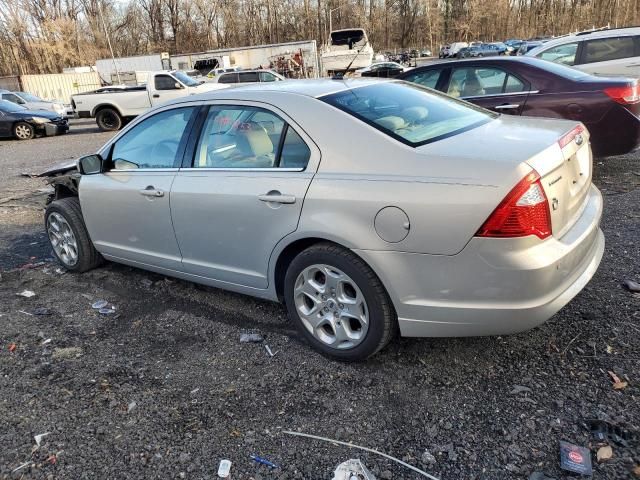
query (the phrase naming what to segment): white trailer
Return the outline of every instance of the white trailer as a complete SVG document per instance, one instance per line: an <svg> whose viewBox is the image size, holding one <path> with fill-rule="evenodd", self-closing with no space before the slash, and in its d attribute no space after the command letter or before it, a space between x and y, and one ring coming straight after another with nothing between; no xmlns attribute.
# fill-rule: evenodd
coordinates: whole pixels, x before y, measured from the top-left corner
<svg viewBox="0 0 640 480"><path fill-rule="evenodd" d="M126 57L101 59L96 61L96 69L103 83L108 84L135 84L137 77L136 72L144 72L166 70L172 69L167 52L159 54L154 54Z"/></svg>

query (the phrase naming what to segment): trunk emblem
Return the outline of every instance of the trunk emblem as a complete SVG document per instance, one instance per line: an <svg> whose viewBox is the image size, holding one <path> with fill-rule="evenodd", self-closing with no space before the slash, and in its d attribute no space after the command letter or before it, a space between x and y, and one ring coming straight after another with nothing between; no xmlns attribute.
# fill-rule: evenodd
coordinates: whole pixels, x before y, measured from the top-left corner
<svg viewBox="0 0 640 480"><path fill-rule="evenodd" d="M553 211L556 211L558 209L559 201L557 198L553 198L552 201L552 207Z"/></svg>
<svg viewBox="0 0 640 480"><path fill-rule="evenodd" d="M578 146L582 145L582 144L584 141L583 136L579 134L575 136L575 141Z"/></svg>

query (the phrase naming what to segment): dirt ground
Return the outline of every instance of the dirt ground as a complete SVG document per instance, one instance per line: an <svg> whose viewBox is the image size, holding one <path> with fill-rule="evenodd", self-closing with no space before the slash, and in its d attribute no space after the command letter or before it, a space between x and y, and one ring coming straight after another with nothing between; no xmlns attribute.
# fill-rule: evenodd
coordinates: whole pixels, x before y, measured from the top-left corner
<svg viewBox="0 0 640 480"><path fill-rule="evenodd" d="M232 460L231 479L330 479L335 466L350 458L361 458L379 479L424 479L400 465L370 453L284 434L288 429L351 442L395 456L443 480L526 479L536 471L556 479L573 478L559 468L559 442L563 440L592 449L595 479L629 479L640 464L639 442L624 447L612 442L613 458L597 464L595 454L600 447L586 427L585 420L600 417L634 433L640 429L640 298L620 286L625 279L640 280L640 154L598 160L595 181L605 195L604 231L607 243L604 259L594 279L577 298L546 324L529 332L505 337L446 339L399 339L366 363L346 364L330 361L309 348L288 323L282 306L113 264L80 275L63 272L52 260L42 225L43 181L21 176L22 172L36 172L54 162L96 150L110 135L95 132L91 123L73 121L71 135L25 142L0 141L0 198L19 197L0 204L0 478L67 479L214 478L221 458ZM117 307L113 315L101 315L90 305L104 299ZM260 332L266 337L263 344L239 343L243 332ZM280 467L272 470L250 460L251 453L268 459ZM26 289L36 294L29 298L17 295ZM611 371L622 382L615 389Z"/></svg>

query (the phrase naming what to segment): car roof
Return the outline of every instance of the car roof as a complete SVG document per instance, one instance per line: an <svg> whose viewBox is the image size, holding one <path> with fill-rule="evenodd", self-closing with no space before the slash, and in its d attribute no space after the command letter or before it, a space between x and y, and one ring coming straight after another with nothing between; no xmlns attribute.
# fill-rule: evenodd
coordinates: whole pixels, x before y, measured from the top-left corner
<svg viewBox="0 0 640 480"><path fill-rule="evenodd" d="M353 88L393 81L391 80L369 78L359 79L346 79L342 80L326 79L310 79L288 80L277 82L253 83L226 89L215 90L201 93L197 95L198 99L205 100L228 97L230 92L242 92L242 96L246 98L246 94L265 92L276 92L301 95L315 98L330 94L348 90ZM189 99L195 99L192 95Z"/></svg>
<svg viewBox="0 0 640 480"><path fill-rule="evenodd" d="M543 43L545 49L550 47L569 43L597 38L602 38L631 35L640 35L640 27L629 27L625 28L604 29L600 30L579 32L575 34L568 35L553 39ZM535 51L541 51L541 49Z"/></svg>
<svg viewBox="0 0 640 480"><path fill-rule="evenodd" d="M444 59L434 61L420 66L413 69L413 71L418 71L422 69L426 69L433 66L437 66L439 67L449 65L456 65L466 63L473 63L477 62L490 63L502 63L506 64L515 63L534 65L543 65L539 62L546 62L546 61L531 57L523 56L492 56L494 57L472 58L458 59L454 60Z"/></svg>

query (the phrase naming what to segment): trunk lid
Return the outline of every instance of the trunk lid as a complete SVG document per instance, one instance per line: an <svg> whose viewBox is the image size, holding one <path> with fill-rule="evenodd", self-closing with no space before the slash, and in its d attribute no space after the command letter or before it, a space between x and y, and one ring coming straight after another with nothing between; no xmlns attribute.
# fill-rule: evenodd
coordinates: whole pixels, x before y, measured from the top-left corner
<svg viewBox="0 0 640 480"><path fill-rule="evenodd" d="M551 217L553 235L557 238L562 237L578 219L586 204L586 198L592 181L592 155L589 143L589 132L580 124L576 124L558 137L558 142L528 160L528 164L537 171L541 178L541 182L548 200Z"/></svg>

